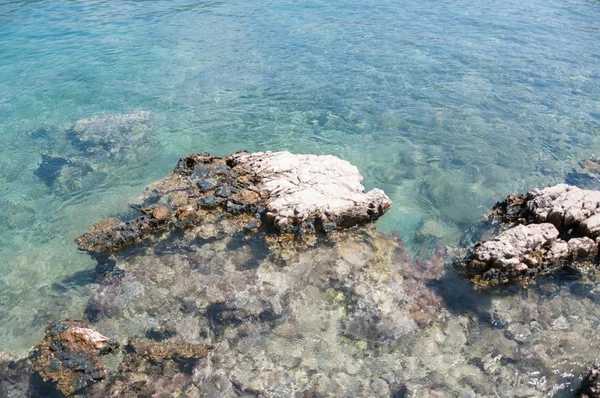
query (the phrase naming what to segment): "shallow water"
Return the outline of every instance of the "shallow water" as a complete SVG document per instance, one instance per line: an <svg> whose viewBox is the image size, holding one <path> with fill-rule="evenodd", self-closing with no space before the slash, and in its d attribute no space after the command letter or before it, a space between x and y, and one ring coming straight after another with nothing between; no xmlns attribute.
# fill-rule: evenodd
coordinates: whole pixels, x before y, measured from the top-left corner
<svg viewBox="0 0 600 398"><path fill-rule="evenodd" d="M71 240L101 218L127 211L127 204L146 184L167 174L182 154L201 150L222 155L238 150L288 150L299 153L334 154L356 164L364 176L366 188L382 187L395 205L377 225L382 232L399 232L413 254L429 253L437 246L456 246L488 207L507 193L560 182L580 159L600 154L600 4L596 1L537 1L521 2L443 1L233 2L172 0L147 2L121 1L2 1L0 7L0 184L3 190L0 234L0 351L25 352L40 336L46 320L71 316L79 317L90 292L81 279L96 263L77 250ZM74 148L66 130L75 121L103 114L126 114L149 111L152 129L136 156L115 156ZM35 171L47 155L89 158L93 172L74 175L73 180L46 182Z"/></svg>

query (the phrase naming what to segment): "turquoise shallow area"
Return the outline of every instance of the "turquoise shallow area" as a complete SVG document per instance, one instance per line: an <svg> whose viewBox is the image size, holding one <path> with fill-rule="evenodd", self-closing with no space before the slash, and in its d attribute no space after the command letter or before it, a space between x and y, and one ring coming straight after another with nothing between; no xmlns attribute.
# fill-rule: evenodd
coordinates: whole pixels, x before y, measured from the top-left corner
<svg viewBox="0 0 600 398"><path fill-rule="evenodd" d="M0 350L22 351L32 346L47 319L79 314L88 296L85 287L67 282L95 265L88 256L77 252L72 240L95 221L127 210L127 204L148 183L167 174L182 154L199 151L222 155L238 150L288 150L299 153L334 154L350 161L363 172L366 188L382 187L395 205L378 224L382 231L398 231L415 254L439 245L454 246L490 205L507 193L560 182L580 159L600 155L600 2L584 0L480 1L247 1L11 1L0 2L0 222ZM103 177L66 191L51 188L34 174L49 144L36 133L43 125L64 128L75 121L97 115L150 111L154 137L149 156L106 164Z"/></svg>

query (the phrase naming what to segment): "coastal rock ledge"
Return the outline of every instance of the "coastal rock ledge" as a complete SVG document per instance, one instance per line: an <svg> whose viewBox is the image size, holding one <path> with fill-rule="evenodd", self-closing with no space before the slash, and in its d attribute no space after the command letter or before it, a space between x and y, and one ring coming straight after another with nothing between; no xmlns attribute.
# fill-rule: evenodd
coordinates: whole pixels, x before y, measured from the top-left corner
<svg viewBox="0 0 600 398"><path fill-rule="evenodd" d="M337 229L344 229L377 220L391 207L391 201L381 189L374 189L365 193L361 183L363 179L356 167L334 156L298 155L287 152L268 152L250 153L243 151L224 157L211 156L207 153L190 154L181 158L173 172L164 179L152 184L137 202L139 214L135 219L126 222L116 219L108 219L96 224L90 231L76 239L79 249L96 253L109 253L131 245L152 234L164 230L182 230L202 222L205 218L213 216L233 216L243 231L263 230L283 235L301 236L307 234L329 233Z"/></svg>
<svg viewBox="0 0 600 398"><path fill-rule="evenodd" d="M526 194L508 195L505 200L496 204L489 217L502 223L504 230L493 239L477 244L470 248L466 257L457 264L464 267L474 282L486 285L528 280L539 276L546 275L565 266L580 268L597 263L598 245L600 241L600 191L586 190L564 184L561 184L543 189L536 189Z"/></svg>

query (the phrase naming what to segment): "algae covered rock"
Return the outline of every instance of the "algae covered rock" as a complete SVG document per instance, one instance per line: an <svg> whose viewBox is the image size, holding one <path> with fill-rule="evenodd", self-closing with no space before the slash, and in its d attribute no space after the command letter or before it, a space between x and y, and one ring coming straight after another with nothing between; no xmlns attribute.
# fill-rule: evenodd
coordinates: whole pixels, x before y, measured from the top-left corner
<svg viewBox="0 0 600 398"><path fill-rule="evenodd" d="M203 365L200 361L208 355L208 347L202 344L195 344L176 342L158 342L144 338L133 338L124 348L125 354L115 375L110 378L107 385L98 386L90 391L90 397L106 397L106 396L130 398L142 396L177 396L182 394L186 396L199 396L198 389L194 383L193 373Z"/></svg>
<svg viewBox="0 0 600 398"><path fill-rule="evenodd" d="M297 155L286 152L267 152L255 153L239 152L223 158L204 153L187 155L180 159L174 171L164 179L150 186L145 195L137 201L141 211L135 220L125 222L111 219L95 225L92 230L76 239L79 249L99 253L109 253L134 244L154 233L166 230L184 230L194 225L201 224L212 215L227 215L235 218L240 230L254 230L260 228L267 232L298 235L328 233L337 229L344 229L377 220L391 207L391 201L380 189L374 189L366 194L361 183L362 177L356 168L349 163L333 156Z"/></svg>
<svg viewBox="0 0 600 398"><path fill-rule="evenodd" d="M51 323L47 328L45 337L36 347L32 355L33 369L39 373L43 380L55 383L59 391L68 396L84 388L105 378L107 373L99 360L99 356L107 354L114 350L117 345L112 340L89 328L85 322L72 320Z"/></svg>

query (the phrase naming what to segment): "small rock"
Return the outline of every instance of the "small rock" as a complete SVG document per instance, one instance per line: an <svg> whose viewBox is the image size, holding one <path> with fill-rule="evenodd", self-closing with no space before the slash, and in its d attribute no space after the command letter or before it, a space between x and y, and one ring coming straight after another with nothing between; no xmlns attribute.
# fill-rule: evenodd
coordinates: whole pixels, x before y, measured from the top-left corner
<svg viewBox="0 0 600 398"><path fill-rule="evenodd" d="M106 374L105 370L97 358L114 350L118 345L108 338L93 330L88 328L83 321L66 320L62 322L53 322L47 327L45 338L36 347L32 356L34 370L38 372L44 381L50 381L56 383L58 390L68 396L84 388L105 378Z"/></svg>
<svg viewBox="0 0 600 398"><path fill-rule="evenodd" d="M203 209L213 209L219 206L223 203L223 199L219 198L216 197L211 195L212 196L207 196L203 198L198 201L199 206Z"/></svg>
<svg viewBox="0 0 600 398"><path fill-rule="evenodd" d="M600 214L596 214L584 220L580 224L579 229L581 233L591 237L597 237L600 232Z"/></svg>
<svg viewBox="0 0 600 398"><path fill-rule="evenodd" d="M160 220L164 220L168 218L170 214L170 210L163 206L157 206L152 209L152 214L155 219Z"/></svg>

